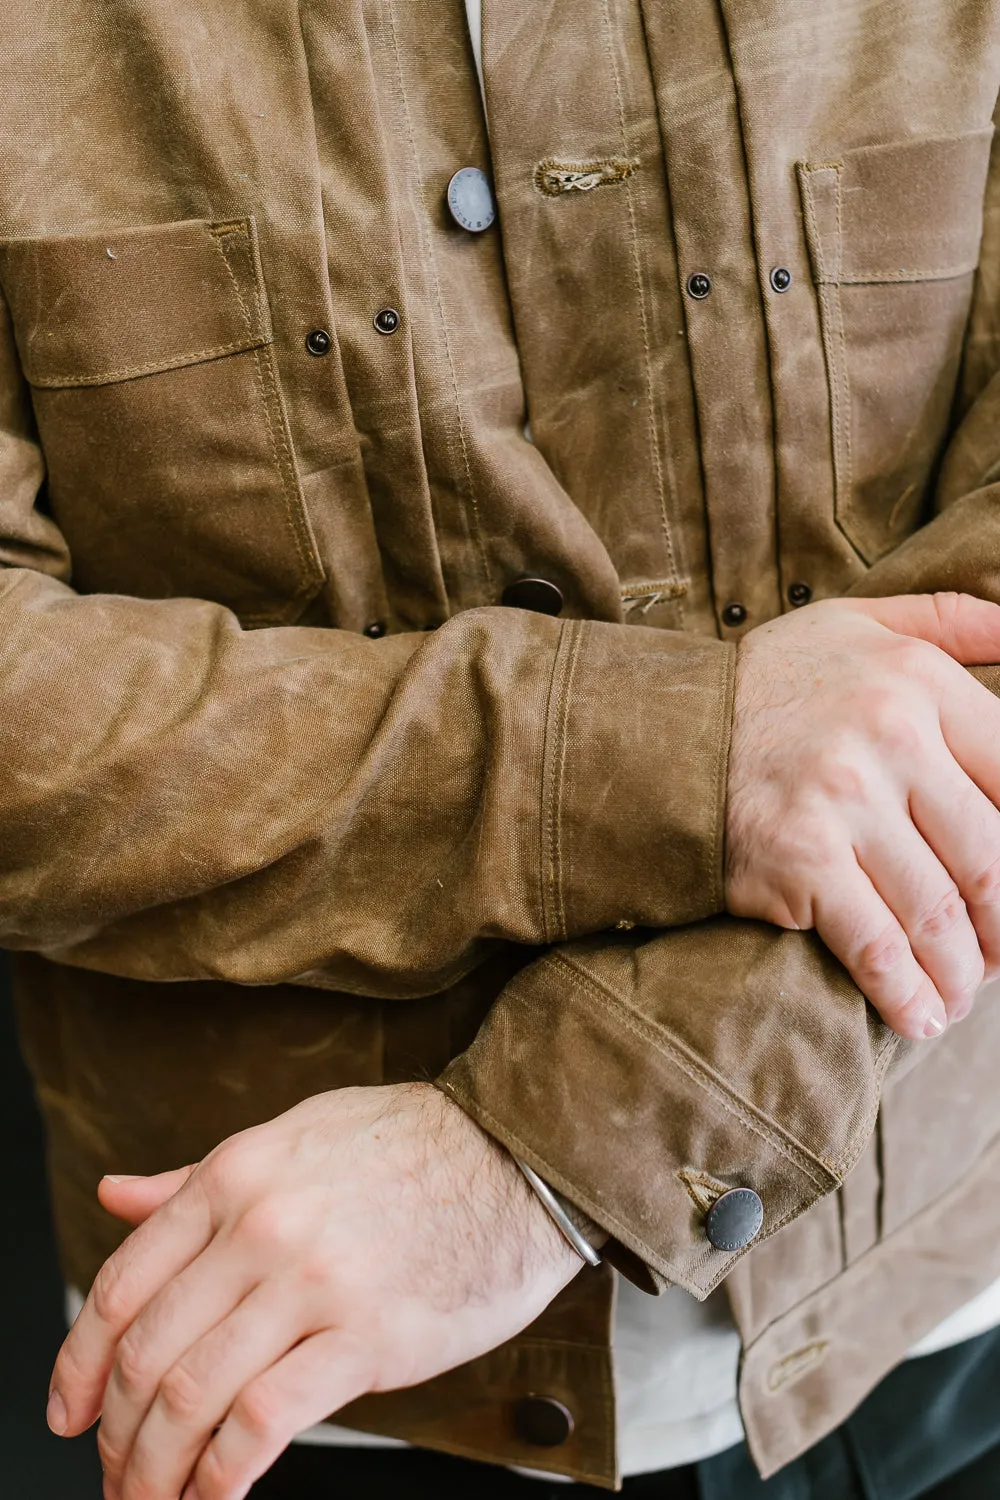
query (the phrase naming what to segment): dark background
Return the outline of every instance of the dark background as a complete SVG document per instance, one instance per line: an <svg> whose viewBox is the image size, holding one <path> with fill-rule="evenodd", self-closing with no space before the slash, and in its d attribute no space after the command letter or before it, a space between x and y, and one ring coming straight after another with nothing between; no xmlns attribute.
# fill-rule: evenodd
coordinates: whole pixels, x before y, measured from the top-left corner
<svg viewBox="0 0 1000 1500"><path fill-rule="evenodd" d="M0 1236L0 1294L4 1300L0 1321L0 1497L4 1500L101 1500L100 1470L92 1435L68 1442L53 1438L45 1425L44 1414L51 1367L65 1332L62 1285L55 1255L46 1191L43 1135L28 1076L18 1051L5 958L0 952L0 1122L6 1163Z"/></svg>

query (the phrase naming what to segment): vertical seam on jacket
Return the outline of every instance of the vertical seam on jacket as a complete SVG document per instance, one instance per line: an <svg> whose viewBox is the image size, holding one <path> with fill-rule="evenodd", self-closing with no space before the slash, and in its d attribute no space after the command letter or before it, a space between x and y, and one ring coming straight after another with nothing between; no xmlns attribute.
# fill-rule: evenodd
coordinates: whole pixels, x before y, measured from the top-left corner
<svg viewBox="0 0 1000 1500"><path fill-rule="evenodd" d="M296 597L301 597L322 584L326 574L317 556L314 542L302 506L298 476L285 425L280 395L269 346L253 349L254 360L271 450L280 485L287 521L300 564L300 581ZM253 335L253 322L237 277L223 246L221 233L213 232L212 239L229 276L249 335ZM241 233L253 260L255 273L254 297L262 323L261 289L255 278L259 274L252 226L244 225ZM250 617L265 622L273 618L273 613Z"/></svg>
<svg viewBox="0 0 1000 1500"><path fill-rule="evenodd" d="M779 506L777 404L769 324L766 302L761 290L763 264L758 233L758 217L755 210L743 110L741 86L735 63L725 0L717 0L721 27L725 40L726 55L730 71L742 162L751 243L753 250L760 323L767 368L768 392L770 404L771 490L773 509L773 535L774 563L780 599L782 562Z"/></svg>
<svg viewBox="0 0 1000 1500"><path fill-rule="evenodd" d="M841 280L843 265L842 173L839 164L836 169L836 275L834 301L836 312L836 335L839 348L843 406L840 416L846 471L843 478L844 486L844 511L845 519L851 508L853 480L853 458L850 413L850 385L846 353L846 338L844 326ZM842 445L838 442L838 454Z"/></svg>
<svg viewBox="0 0 1000 1500"><path fill-rule="evenodd" d="M395 0L384 0L395 61L395 75L406 124L407 140L419 190L420 204L425 213L421 215L419 232L425 261L433 283L437 313L451 384L458 427L458 435L469 500L471 505L474 535L487 589L492 590L493 578L480 521L478 501L469 456L462 404L436 258L427 225L429 219L411 111L404 81L396 18Z"/></svg>
<svg viewBox="0 0 1000 1500"><path fill-rule="evenodd" d="M650 358L649 328L640 258L632 178L623 181L629 224L629 237L634 285L638 306L643 348L643 362L649 446L655 474L667 562L672 581L677 581L679 575L669 521L666 499L665 474L656 423L653 380ZM622 156L631 160L621 76L614 50L614 35L609 0L602 0L605 42L614 87ZM684 598L678 597L676 604L679 627L684 625Z"/></svg>
<svg viewBox="0 0 1000 1500"><path fill-rule="evenodd" d="M846 341L840 283L842 251L842 184L840 163L829 162L819 166L801 165L802 198L809 244L818 274L816 292L829 398L834 497L834 524L860 557L860 549L843 525L850 511L850 491L853 480L853 455L850 430L850 388L846 356ZM818 172L835 173L836 215L836 255L831 293L823 241L816 218L811 177Z"/></svg>
<svg viewBox="0 0 1000 1500"><path fill-rule="evenodd" d="M726 820L725 816L728 788L728 775L735 703L735 684L737 649L734 645L731 650L722 652L721 675L721 700L718 716L720 724L716 770L716 792L712 834L714 902L717 909L725 910L726 850Z"/></svg>
<svg viewBox="0 0 1000 1500"><path fill-rule="evenodd" d="M568 622L562 627L551 680L543 750L542 823L542 911L545 940L549 943L566 939L567 931L562 879L562 800L564 787L570 695L575 666L585 626L582 622Z"/></svg>

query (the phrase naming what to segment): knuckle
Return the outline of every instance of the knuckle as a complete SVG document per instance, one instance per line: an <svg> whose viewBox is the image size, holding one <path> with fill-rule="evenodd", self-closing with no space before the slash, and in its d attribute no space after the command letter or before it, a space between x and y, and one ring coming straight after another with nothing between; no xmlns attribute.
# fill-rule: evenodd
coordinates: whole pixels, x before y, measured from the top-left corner
<svg viewBox="0 0 1000 1500"><path fill-rule="evenodd" d="M153 1375L148 1353L144 1350L142 1341L128 1334L120 1342L115 1363L115 1372L116 1382L126 1395L132 1395L146 1391L153 1382Z"/></svg>
<svg viewBox="0 0 1000 1500"><path fill-rule="evenodd" d="M935 940L951 936L967 919L967 909L956 885L951 885L930 907L919 914L913 925L913 936L919 940Z"/></svg>
<svg viewBox="0 0 1000 1500"><path fill-rule="evenodd" d="M215 1443L211 1443L206 1450L197 1468L195 1477L200 1500L229 1500L235 1493L239 1493L239 1476L224 1462Z"/></svg>
<svg viewBox="0 0 1000 1500"><path fill-rule="evenodd" d="M240 1219L237 1231L241 1238L257 1249L267 1252L285 1252L299 1243L296 1229L281 1203L272 1198L266 1198L252 1205Z"/></svg>
<svg viewBox="0 0 1000 1500"><path fill-rule="evenodd" d="M178 1363L167 1372L160 1386L159 1399L168 1418L173 1422L188 1423L196 1419L204 1408L206 1393L201 1381L182 1363Z"/></svg>
<svg viewBox="0 0 1000 1500"><path fill-rule="evenodd" d="M969 595L953 591L942 591L931 595L932 602L943 640L951 641L960 631L962 612L975 602Z"/></svg>
<svg viewBox="0 0 1000 1500"><path fill-rule="evenodd" d="M102 1423L99 1427L97 1433L97 1441L98 1456L105 1471L114 1475L120 1471L126 1454L109 1438Z"/></svg>
<svg viewBox="0 0 1000 1500"><path fill-rule="evenodd" d="M113 1328L127 1324L131 1315L123 1273L117 1261L113 1258L103 1265L94 1283L91 1295L93 1309L100 1321Z"/></svg>
<svg viewBox="0 0 1000 1500"><path fill-rule="evenodd" d="M918 638L899 635L888 646L889 655L888 662L896 674L901 674L911 683L916 678L925 682L936 677L947 658L937 646Z"/></svg>
<svg viewBox="0 0 1000 1500"><path fill-rule="evenodd" d="M977 907L990 907L1000 905L1000 857L994 860L969 883L967 899L970 904Z"/></svg>
<svg viewBox="0 0 1000 1500"><path fill-rule="evenodd" d="M828 799L838 803L863 801L865 797L867 780L866 769L859 754L858 747L852 737L840 734L831 738L817 756L815 764L815 776L818 789Z"/></svg>
<svg viewBox="0 0 1000 1500"><path fill-rule="evenodd" d="M904 702L894 695L886 695L873 711L872 726L876 741L880 749L897 759L911 759L919 755L925 744L925 733L918 720L913 702Z"/></svg>
<svg viewBox="0 0 1000 1500"><path fill-rule="evenodd" d="M278 1436L280 1421L280 1401L276 1392L265 1381L257 1381L245 1388L234 1404L233 1413L240 1425L259 1443L266 1444Z"/></svg>
<svg viewBox="0 0 1000 1500"><path fill-rule="evenodd" d="M251 1191L260 1174L258 1154L251 1143L248 1132L224 1141L201 1166L199 1173L209 1191L219 1193L231 1198L239 1198Z"/></svg>
<svg viewBox="0 0 1000 1500"><path fill-rule="evenodd" d="M894 923L885 927L875 936L862 943L856 964L860 973L870 980L881 981L895 973L909 956L909 946L904 934Z"/></svg>

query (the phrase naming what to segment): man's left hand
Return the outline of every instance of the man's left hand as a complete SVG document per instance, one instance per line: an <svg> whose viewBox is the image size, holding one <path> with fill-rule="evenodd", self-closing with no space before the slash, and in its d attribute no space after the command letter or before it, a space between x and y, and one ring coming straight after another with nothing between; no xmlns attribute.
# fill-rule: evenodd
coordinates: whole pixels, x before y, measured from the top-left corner
<svg viewBox="0 0 1000 1500"><path fill-rule="evenodd" d="M230 1138L197 1166L151 1178L105 1179L99 1193L106 1209L139 1228L105 1264L56 1362L49 1413L53 1429L74 1436L101 1418L99 1437L108 1500L241 1500L297 1434L363 1394L419 1383L492 1349L527 1326L581 1267L508 1155L465 1114L429 1084L341 1090L312 1098L271 1122Z"/></svg>

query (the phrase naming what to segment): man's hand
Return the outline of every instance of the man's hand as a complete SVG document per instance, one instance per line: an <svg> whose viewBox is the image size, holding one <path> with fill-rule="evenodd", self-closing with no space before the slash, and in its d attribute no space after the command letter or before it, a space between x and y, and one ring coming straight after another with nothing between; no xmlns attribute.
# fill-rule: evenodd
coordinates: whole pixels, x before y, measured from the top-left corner
<svg viewBox="0 0 1000 1500"><path fill-rule="evenodd" d="M429 1085L344 1090L310 1099L281 1117L229 1139L198 1166L155 1178L105 1179L100 1191L105 1208L140 1227L105 1265L60 1354L53 1377L50 1421L66 1435L78 1434L101 1415L99 1442L108 1500L240 1500L299 1432L365 1393L415 1384L486 1352L526 1327L581 1267L509 1157L456 1106Z"/></svg>
<svg viewBox="0 0 1000 1500"><path fill-rule="evenodd" d="M982 979L1000 968L1000 705L962 666L1000 661L1000 607L963 595L927 595L819 603L749 632L739 648L727 818L727 906L732 913L792 928L815 928L889 1026L910 1039L933 1036L969 1012Z"/></svg>

